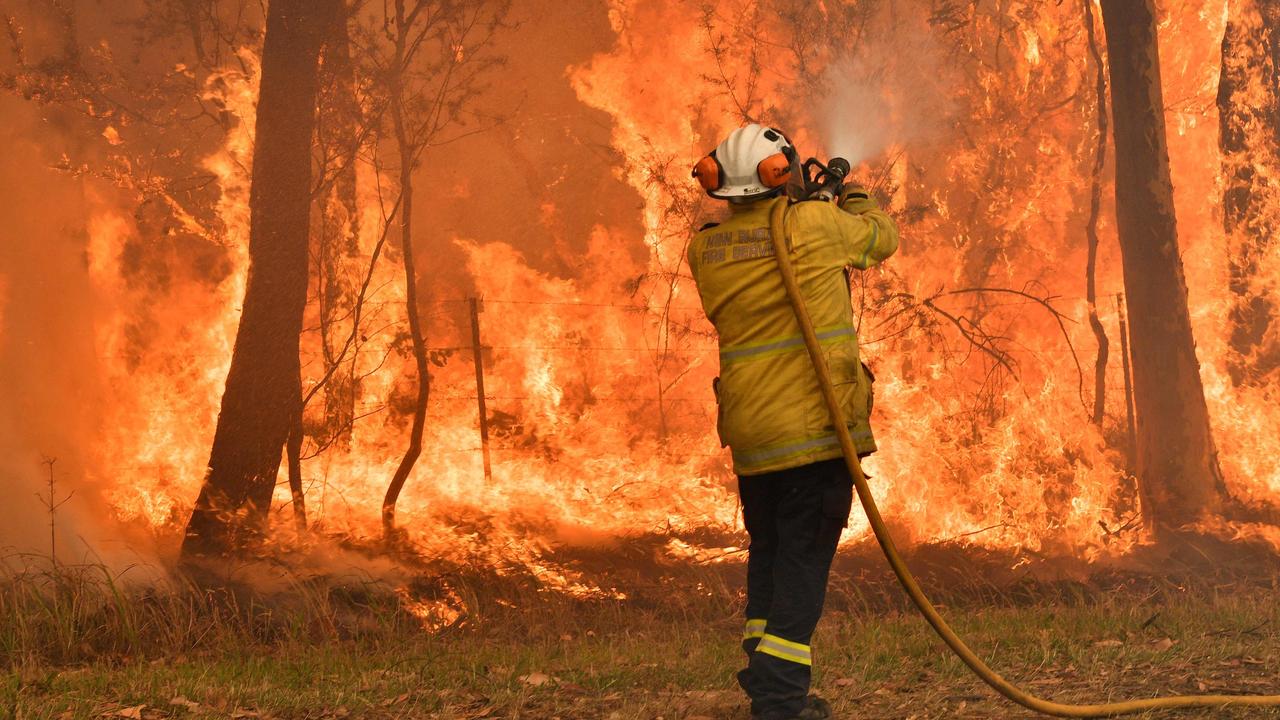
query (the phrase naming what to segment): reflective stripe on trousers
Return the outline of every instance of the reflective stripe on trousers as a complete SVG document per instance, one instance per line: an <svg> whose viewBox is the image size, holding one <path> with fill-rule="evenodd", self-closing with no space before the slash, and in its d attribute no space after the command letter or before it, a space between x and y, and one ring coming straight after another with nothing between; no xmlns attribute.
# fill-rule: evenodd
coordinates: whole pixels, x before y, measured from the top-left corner
<svg viewBox="0 0 1280 720"><path fill-rule="evenodd" d="M788 661L808 666L812 664L811 646L787 640L777 636L765 633L756 648L756 652L770 655Z"/></svg>

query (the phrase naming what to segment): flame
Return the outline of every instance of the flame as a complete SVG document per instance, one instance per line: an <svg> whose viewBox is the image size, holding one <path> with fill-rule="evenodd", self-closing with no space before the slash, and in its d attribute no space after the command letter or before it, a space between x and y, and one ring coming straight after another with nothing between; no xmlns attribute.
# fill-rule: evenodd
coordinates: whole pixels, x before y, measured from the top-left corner
<svg viewBox="0 0 1280 720"><path fill-rule="evenodd" d="M570 269L553 269L535 250L505 237L445 236L433 251L462 259L457 272L441 270L421 307L433 361L425 450L402 494L398 520L425 555L532 572L549 587L582 596L621 597L620 592L550 560L560 546L612 546L653 534L670 557L706 563L733 556L738 547L704 547L691 538L705 529L738 533L732 471L714 435L716 345L682 261L691 230L716 211L688 184L687 166L744 116L784 126L803 150L819 155L848 140L867 178L904 225L903 251L854 287L864 353L877 374L875 423L881 451L867 463L875 493L905 542L960 540L977 546L1096 558L1128 551L1143 535L1118 532L1136 513L1125 472L1123 377L1113 349L1103 430L1090 424L1087 409L1094 340L1085 319L1083 226L1096 128L1087 50L1076 4L1018 2L999 18L974 8L955 18L917 2L874 15L858 41L841 37L840 3L820 3L806 23L753 23L748 3L720 0L705 10L657 0L608 0L605 47L558 76L579 103L564 112L603 112L609 120L615 179L639 199L637 225L597 223ZM230 117L223 146L202 161L219 189L214 226L167 206L170 227L159 237L112 194L92 194L86 258L100 306L95 337L106 394L100 436L93 439L93 476L118 519L173 538L185 520L203 477L245 286L258 57L246 48L204 90ZM1274 431L1276 380L1240 388L1228 376L1228 272L1215 98L1226 2L1203 0L1166 14L1159 25L1171 159L1194 328L1227 488L1244 503L1280 499L1280 439ZM396 249L389 244L373 267L359 341L350 364L355 390L349 443L318 447L318 431L310 436L303 480L311 520L322 532L376 538L381 498L403 450L415 367L401 335L407 309ZM380 241L395 179L362 155L356 162L352 265L363 273ZM1119 331L1114 296L1124 290L1107 184L1101 224L1100 316L1116 349ZM483 475L468 295L478 295L493 477ZM169 241L177 254L207 248L211 263L172 262L187 269L161 281L130 263L139 252L161 252ZM593 187L530 200L530 215L556 235L569 204L592 202ZM424 601L405 596L406 609L434 628L459 620L460 598ZM1262 259L1251 291L1280 299L1279 242ZM303 338L304 390L324 377L322 337L312 329ZM955 330L977 323L1005 339L995 354L976 351ZM463 205L479 194L463 179L443 193ZM324 425L324 391L308 406L307 427ZM288 488L281 483L274 517L287 527ZM1253 527L1223 526L1215 531L1280 540ZM867 525L856 512L845 541L865 538ZM777 49L826 48L795 59ZM306 326L317 327L320 310L310 304Z"/></svg>
<svg viewBox="0 0 1280 720"><path fill-rule="evenodd" d="M1062 342L1031 308L1019 322L1019 337L1033 336L1018 397L1007 398L1011 406L987 428L963 427L963 415L971 411L975 374L991 371L974 363L959 367L936 348L920 347L882 356L874 343L865 347L877 371L877 432L883 451L869 462L875 490L889 515L903 518L914 541L966 536L976 544L1037 550L1088 546L1095 553L1104 545L1099 520L1112 521L1111 501L1120 473L1117 457L1086 422L1063 423L1061 415L1045 415L1045 407L1080 407L1062 361ZM706 117L733 118L734 108L707 83L707 58L705 33L693 14L659 3L612 4L611 19L619 37L614 54L598 56L574 79L581 98L615 116L614 144L631 163L623 175L646 198L646 220L668 218L677 199L666 193L636 164L655 156L691 157L713 145L724 126L696 128L687 125L689 115L648 99L651 94L699 99ZM1065 242L1066 220L1076 213L1072 196L1052 190L1075 183L1081 168L1066 161L1081 133L1084 117L1061 122L1029 141L1007 135L1011 110L1040 101L1067 86L1069 69L1041 60L1048 48L1084 51L1062 32L1064 9L1038 7L1018 33L1025 43L1011 71L985 70L971 108L996 152L1025 155L1016 170L1035 181L984 200L999 232L1041 238L1032 248L1007 247L981 280L1017 288L1036 281L1048 285L1048 295L1065 288L1078 295L1081 278L1062 278L1058 287L1041 278L1043 261L1018 262L1034 255L1082 268L1081 251ZM907 230L904 255L889 262L914 295L925 298L935 288L965 280L911 247L922 238L954 238L961 249L978 241L952 221L950 186L979 186L976 175L986 170L986 152L958 150L953 138L941 148L924 148L911 161L942 169L943 183L910 177L893 203L905 207L917 192L933 204L936 215ZM645 222L656 264L681 250L682 238L663 234L664 225ZM794 111L789 130L795 137L813 137L822 120L801 107ZM866 521L856 517L847 538L865 535ZM1013 91L1012 101L995 108L990 97ZM787 47L792 38L781 32L764 40ZM890 41L871 41L871 53L891 51ZM1062 311L1079 318L1084 306L1079 300ZM888 96L876 104L890 108L903 102ZM1078 331L1070 339L1078 347L1089 341ZM887 82L878 92L902 92ZM910 70L889 65L889 75Z"/></svg>
<svg viewBox="0 0 1280 720"><path fill-rule="evenodd" d="M121 521L140 522L157 529L184 523L203 477L235 334L248 264L248 196L257 88L257 55L242 50L244 69L228 70L210 77L207 93L221 102L236 122L219 151L204 160L204 167L215 175L221 192L217 213L225 229L217 236L188 216L179 215L179 231L217 245L226 264L224 279L176 283L156 294L145 277L134 277L122 265L131 244L164 241L140 236L129 217L100 197L88 224L88 270L99 294L110 302L108 319L99 324L97 343L111 397L104 409L104 436L97 446L96 482L103 486Z"/></svg>
<svg viewBox="0 0 1280 720"><path fill-rule="evenodd" d="M465 605L463 600L453 588L445 587L443 597L430 600L418 598L402 587L397 589L396 594L400 601L402 608L417 619L423 629L429 632L436 632L459 623L465 617Z"/></svg>

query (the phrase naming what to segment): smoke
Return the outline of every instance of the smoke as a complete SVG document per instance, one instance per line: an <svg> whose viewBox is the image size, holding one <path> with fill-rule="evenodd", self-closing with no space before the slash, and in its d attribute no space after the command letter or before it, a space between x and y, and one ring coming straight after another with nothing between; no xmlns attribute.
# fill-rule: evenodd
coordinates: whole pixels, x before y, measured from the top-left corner
<svg viewBox="0 0 1280 720"><path fill-rule="evenodd" d="M924 18L907 19L887 10L873 21L865 39L844 57L833 62L826 69L819 84L826 92L816 104L815 124L831 156L845 157L855 167L873 160L893 148L924 143L941 136L946 126L949 96L943 80L947 72L942 62L935 34L931 32Z"/></svg>
<svg viewBox="0 0 1280 720"><path fill-rule="evenodd" d="M33 140L44 126L29 106L3 98L0 109L6 119L0 139L7 152L0 166L0 194L6 198L6 210L0 217L0 393L0 500L6 511L0 529L0 563L41 564L55 550L62 563L101 562L113 565L123 547L104 540L118 535L118 529L106 527L104 508L90 482L90 450L96 438L101 394L94 339L94 297L85 261L86 241L81 180L48 168L56 161L49 148ZM50 513L49 471L53 474L55 513Z"/></svg>

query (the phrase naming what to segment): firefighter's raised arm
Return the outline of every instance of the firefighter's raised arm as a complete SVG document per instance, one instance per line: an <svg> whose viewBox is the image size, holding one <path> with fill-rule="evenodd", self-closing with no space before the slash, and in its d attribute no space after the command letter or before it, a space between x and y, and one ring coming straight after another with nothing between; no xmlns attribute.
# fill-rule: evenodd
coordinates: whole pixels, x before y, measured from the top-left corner
<svg viewBox="0 0 1280 720"><path fill-rule="evenodd" d="M882 262L897 251L899 244L899 235L895 222L862 187L853 186L843 189L839 201L839 211L832 213L834 223L838 229L837 233L848 265L863 270Z"/></svg>

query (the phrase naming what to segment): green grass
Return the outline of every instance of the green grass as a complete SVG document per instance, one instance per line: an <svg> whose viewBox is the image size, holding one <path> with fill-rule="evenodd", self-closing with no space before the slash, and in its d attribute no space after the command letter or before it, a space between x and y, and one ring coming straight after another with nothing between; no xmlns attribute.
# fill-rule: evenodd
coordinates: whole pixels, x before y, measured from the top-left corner
<svg viewBox="0 0 1280 720"><path fill-rule="evenodd" d="M51 577L27 575L0 585L0 653L7 669L0 684L0 717L35 718L165 717L380 718L593 718L623 720L747 718L746 706L731 677L740 664L738 606L732 583L707 580L702 591L671 592L694 585L664 581L666 600L654 594L625 601L576 601L526 585L450 579L451 592L467 606L461 623L428 633L392 593L313 582L293 584L269 596L199 589L181 584L158 591L124 590L96 570L82 569ZM959 602L944 613L992 665L1035 692L1064 701L1091 701L1194 692L1279 692L1280 612L1271 589L1247 584L1193 589L1158 583L1154 589L1097 593L1074 602L1035 602L1022 606ZM1023 718L1033 716L998 699L953 658L912 611L890 607L871 609L840 585L815 640L816 686L844 718ZM1280 718L1280 712L1238 710L1179 714L1175 717ZM425 598L439 593L439 586L422 584L414 592Z"/></svg>

